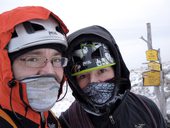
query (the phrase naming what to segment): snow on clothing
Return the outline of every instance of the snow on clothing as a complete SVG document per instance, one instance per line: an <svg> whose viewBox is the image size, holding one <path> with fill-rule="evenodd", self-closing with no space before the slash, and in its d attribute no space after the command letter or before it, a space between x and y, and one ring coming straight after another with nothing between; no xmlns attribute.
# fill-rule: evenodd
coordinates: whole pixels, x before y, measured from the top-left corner
<svg viewBox="0 0 170 128"><path fill-rule="evenodd" d="M26 88L25 86L20 84L16 81L16 83L11 83L9 82L13 79L10 60L8 56L8 52L6 48L11 38L13 30L16 25L29 20L36 19L40 19L44 20L47 19L51 15L58 21L65 34L68 33L68 29L59 17L50 11L42 7L34 6L27 6L25 7L19 7L10 11L0 14L0 22L1 26L0 31L0 106L10 117L16 121L15 118L15 114L17 114L18 118L19 116L21 120L17 119L16 123L18 127L33 127L31 128L49 127L47 123L49 123L49 125L57 125L58 121L56 122L52 122L51 123L50 118L54 118L51 112L45 112L45 119L47 119L45 123L46 124L43 124L41 118L40 113L33 111L30 107L26 106L28 102L26 94ZM4 126L4 120L5 119L0 116L0 127L1 125L6 128L9 126ZM14 87L9 87L12 86Z"/></svg>
<svg viewBox="0 0 170 128"><path fill-rule="evenodd" d="M69 71L69 66L71 67L69 63L65 70L67 75L69 84L73 91L73 95L75 96L76 100L66 111L61 114L60 118L59 118L63 127L72 128L166 128L165 123L163 118L158 108L155 103L146 97L134 94L130 90L131 86L129 78L129 71L126 66L124 62L118 47L111 34L107 30L102 27L98 26L92 26L85 28L81 29L75 32L68 37L69 48L68 49L68 57L71 56L71 48L76 47L74 39L80 39L84 37L88 38L89 36L93 35L101 37L105 39L109 42L107 44L114 57L116 64L114 68L116 78L122 78L127 80L124 83L119 85L120 86L121 94L123 94L123 99L116 104L112 104L107 108L108 110L106 114L98 116L95 116L94 114L85 111L84 106L88 107L88 101L84 97L80 90L79 86L76 81L71 75Z"/></svg>

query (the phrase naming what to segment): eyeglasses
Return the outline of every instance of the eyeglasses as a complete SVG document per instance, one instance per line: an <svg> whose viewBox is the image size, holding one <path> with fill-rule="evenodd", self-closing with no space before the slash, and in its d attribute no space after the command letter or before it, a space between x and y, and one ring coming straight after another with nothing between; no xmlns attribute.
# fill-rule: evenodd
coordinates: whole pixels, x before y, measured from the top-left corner
<svg viewBox="0 0 170 128"><path fill-rule="evenodd" d="M46 57L42 56L26 56L28 57L18 59L21 61L25 61L26 66L36 68L40 68L44 67L47 63L48 62L50 61L52 63L53 67L59 68L61 67L65 67L67 65L68 59L64 57L54 56L52 58L48 59Z"/></svg>

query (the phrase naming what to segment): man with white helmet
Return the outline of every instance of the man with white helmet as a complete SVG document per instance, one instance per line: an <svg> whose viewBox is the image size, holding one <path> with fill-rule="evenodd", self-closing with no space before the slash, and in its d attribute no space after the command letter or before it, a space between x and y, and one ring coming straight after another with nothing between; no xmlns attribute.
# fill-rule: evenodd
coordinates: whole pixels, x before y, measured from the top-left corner
<svg viewBox="0 0 170 128"><path fill-rule="evenodd" d="M64 57L67 46L66 34L68 33L68 29L59 17L50 11L45 8L37 6L28 6L24 7L19 7L14 9L10 11L5 12L0 15L0 22L1 26L0 33L0 127L7 128L53 128L60 127L59 122L50 110L59 98L62 90L62 86L65 81L63 69L67 64L67 59L68 58Z"/></svg>

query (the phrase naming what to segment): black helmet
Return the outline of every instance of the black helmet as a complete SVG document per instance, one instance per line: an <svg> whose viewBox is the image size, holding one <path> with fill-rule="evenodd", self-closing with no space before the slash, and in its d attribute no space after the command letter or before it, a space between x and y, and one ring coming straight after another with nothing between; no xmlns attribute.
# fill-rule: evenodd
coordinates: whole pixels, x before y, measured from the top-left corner
<svg viewBox="0 0 170 128"><path fill-rule="evenodd" d="M74 50L72 54L72 61L74 64L71 71L73 77L74 76L79 75L84 73L99 69L114 65L115 65L114 59L113 58L110 54L108 47L104 44L103 43L92 40L87 40L83 42L81 40L81 44L80 44L78 49L74 49Z"/></svg>
<svg viewBox="0 0 170 128"><path fill-rule="evenodd" d="M91 113L98 114L104 113L105 111L106 106L105 106L101 108L99 107L90 100L85 94L79 86L76 81L75 76L78 75L98 69L104 68L110 66L114 68L115 75L115 79L118 81L119 85L116 87L119 87L119 93L124 94L125 90L132 88L130 87L129 72L123 60L118 47L114 39L110 33L107 30L100 26L91 26L79 30L75 32L68 36L68 41L69 45L67 53L67 56L69 60L67 67L65 68L65 72L68 79L69 84L73 92L74 97L80 102L85 109L87 111ZM110 104L106 107L112 108L114 106Z"/></svg>

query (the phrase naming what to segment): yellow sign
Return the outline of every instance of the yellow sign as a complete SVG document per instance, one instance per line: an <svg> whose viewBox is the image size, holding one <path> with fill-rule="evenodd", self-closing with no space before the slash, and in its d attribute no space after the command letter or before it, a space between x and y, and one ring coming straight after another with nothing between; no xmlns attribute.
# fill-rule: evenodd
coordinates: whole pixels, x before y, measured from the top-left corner
<svg viewBox="0 0 170 128"><path fill-rule="evenodd" d="M149 62L148 65L149 70L161 71L159 70L161 70L161 66L160 63L154 62Z"/></svg>
<svg viewBox="0 0 170 128"><path fill-rule="evenodd" d="M158 61L158 51L153 49L146 51L146 57L148 61Z"/></svg>
<svg viewBox="0 0 170 128"><path fill-rule="evenodd" d="M144 86L160 86L160 72L158 71L148 71L143 73L143 76L144 80L143 78L144 82L143 80Z"/></svg>

